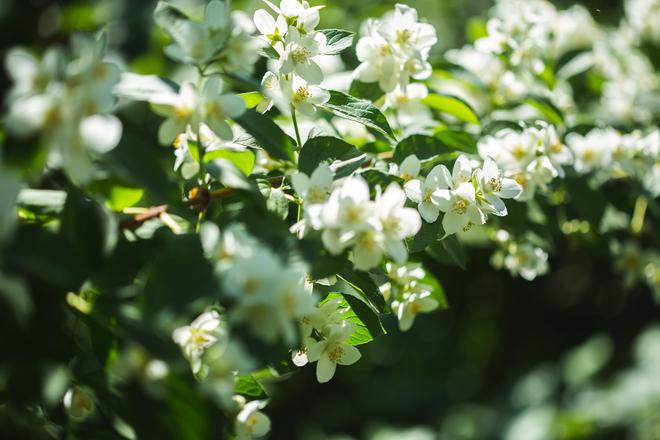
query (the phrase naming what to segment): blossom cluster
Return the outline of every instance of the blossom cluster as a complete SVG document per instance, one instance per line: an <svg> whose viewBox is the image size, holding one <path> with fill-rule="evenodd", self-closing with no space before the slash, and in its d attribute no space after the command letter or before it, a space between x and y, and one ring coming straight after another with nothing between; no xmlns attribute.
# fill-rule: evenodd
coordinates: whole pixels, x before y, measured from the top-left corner
<svg viewBox="0 0 660 440"><path fill-rule="evenodd" d="M8 95L9 111L5 122L10 134L19 138L41 136L41 141L48 151L48 165L57 168L62 168L77 182L86 183L91 179L93 172L92 158L96 155L106 153L116 147L122 137L122 122L112 114L116 106L116 99L112 89L119 82L120 68L114 63L106 60L106 41L104 33L97 36L76 35L72 38L70 54L60 49L49 49L40 59L21 47L12 49L6 55L6 68L14 84Z"/></svg>
<svg viewBox="0 0 660 440"><path fill-rule="evenodd" d="M310 177L300 173L293 177L294 190L302 197L305 214L304 223L297 226L299 228L307 226L322 231L322 239L325 246L332 254L342 254L346 249L351 248L355 269L367 270L379 265L385 254L400 264L405 263L408 256L405 239L414 236L421 228L421 219L415 210L404 206L406 200L405 193L398 184L392 183L383 191L378 190L375 199L371 200L369 187L366 181L359 175L347 178L338 182L333 189L332 172L327 164L321 164Z"/></svg>
<svg viewBox="0 0 660 440"><path fill-rule="evenodd" d="M381 90L386 93L382 105L383 110L389 110L395 113L397 125L405 129L413 127L427 127L433 122L429 110L421 101L428 96L428 88L422 83L411 83L411 79L424 80L430 77L432 69L428 60L431 48L437 43L436 30L432 25L418 21L417 11L407 5L397 4L394 10L377 19L368 19L362 27L362 36L357 43L356 52L360 64L353 74L358 80L367 83L377 83Z"/></svg>
<svg viewBox="0 0 660 440"><path fill-rule="evenodd" d="M624 134L613 128L596 129L590 131L585 135L571 133L567 135L566 140L568 146L575 158L574 169L581 174L595 172L599 181L615 178L632 177L643 183L647 190L654 196L660 195L660 163L657 159L660 155L660 132L657 128L646 134L640 131Z"/></svg>
<svg viewBox="0 0 660 440"><path fill-rule="evenodd" d="M315 29L320 20L319 11L323 6L311 7L308 2L295 0L282 0L279 7L270 2L265 2L277 15L276 19L265 9L256 10L253 18L255 26L270 49L274 59L273 70L266 73L262 80L262 86L267 98L259 104L259 109L265 112L275 104L283 112L288 113L293 109L309 114L313 114L315 105L323 104L330 99L329 92L319 87L325 77L319 63L319 58L326 53L327 38L325 34Z"/></svg>
<svg viewBox="0 0 660 440"><path fill-rule="evenodd" d="M421 264L411 263L405 265L399 266L392 263L386 263L386 272L389 280L380 287L386 299L392 298L392 309L396 316L401 330L406 331L412 327L416 316L420 313L428 313L438 308L440 304L432 295L433 287L424 282L427 275Z"/></svg>
<svg viewBox="0 0 660 440"><path fill-rule="evenodd" d="M498 230L495 235L494 240L499 248L491 257L491 264L498 269L504 268L508 270L512 276L519 276L528 281L532 281L537 277L545 274L549 271L548 258L548 253L542 248L528 240L516 240L510 233L505 230Z"/></svg>
<svg viewBox="0 0 660 440"><path fill-rule="evenodd" d="M568 148L561 142L554 127L548 124L540 122L537 126L526 127L519 131L511 129L504 129L481 139L478 144L479 154L484 158L491 157L502 170L504 176L515 180L523 189L517 197L518 200L525 201L533 198L538 188L545 190L550 182L557 177L564 177L564 166L572 164L573 156Z"/></svg>
<svg viewBox="0 0 660 440"><path fill-rule="evenodd" d="M515 180L503 176L495 161L487 156L482 167L475 167L472 161L463 154L456 159L451 173L444 164L436 165L425 178L419 175L421 164L417 156L411 155L404 160L398 170L406 181L405 190L407 197L417 204L419 212L426 222L433 223L438 219L440 211L444 213L442 225L446 235L469 230L475 225L483 225L486 221L489 213L500 217L507 215L507 209L502 199L516 198L521 192L521 187Z"/></svg>
<svg viewBox="0 0 660 440"><path fill-rule="evenodd" d="M334 376L337 365L352 365L361 358L361 353L356 347L348 343L350 338L356 327L355 323L344 318L351 308L341 306L345 303L340 297L327 297L315 310L300 321L301 327L302 343L301 347L293 351L292 358L294 365L301 367L311 362L317 362L316 372L317 380L321 383L328 382Z"/></svg>

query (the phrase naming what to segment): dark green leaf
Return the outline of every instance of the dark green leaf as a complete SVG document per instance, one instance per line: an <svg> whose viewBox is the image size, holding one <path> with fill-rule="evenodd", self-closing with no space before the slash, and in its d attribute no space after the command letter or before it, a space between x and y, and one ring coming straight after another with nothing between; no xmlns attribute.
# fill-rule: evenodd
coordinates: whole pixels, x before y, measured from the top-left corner
<svg viewBox="0 0 660 440"><path fill-rule="evenodd" d="M353 80L349 90L349 94L359 99L363 99L375 102L385 94L380 88L378 82L369 83L365 83L357 80Z"/></svg>
<svg viewBox="0 0 660 440"><path fill-rule="evenodd" d="M345 49L351 46L354 38L354 33L346 30L336 29L324 29L319 31L326 35L327 41L324 54L328 55L333 55L338 54Z"/></svg>
<svg viewBox="0 0 660 440"><path fill-rule="evenodd" d="M440 238L442 233L441 222L437 221L433 223L428 223L423 220L421 229L412 239L409 244L409 253L415 253L423 251L429 245Z"/></svg>
<svg viewBox="0 0 660 440"><path fill-rule="evenodd" d="M344 268L338 275L362 296L367 302L373 306L380 312L386 312L387 308L385 300L379 288L369 274L369 273L352 269L348 269Z"/></svg>
<svg viewBox="0 0 660 440"><path fill-rule="evenodd" d="M236 122L244 128L248 133L252 135L259 145L273 158L288 161L296 161L293 152L294 141L280 129L272 119L259 113L254 110L249 109L241 116L236 118Z"/></svg>
<svg viewBox="0 0 660 440"><path fill-rule="evenodd" d="M412 154L416 155L418 159L423 160L442 154L450 153L455 150L438 138L432 136L416 134L404 139L397 144L393 156L393 161L400 164L405 158Z"/></svg>
<svg viewBox="0 0 660 440"><path fill-rule="evenodd" d="M379 132L393 139L395 138L394 134L387 121L386 117L381 111L368 101L355 98L342 92L329 90L331 96L329 101L320 106L329 110L337 116L350 120L358 122Z"/></svg>
<svg viewBox="0 0 660 440"><path fill-rule="evenodd" d="M358 150L352 145L338 138L329 136L318 136L310 139L305 143L300 153L299 160L299 170L310 176L321 162L327 162L335 173L335 178L345 177L349 175L358 168L366 158L366 155Z"/></svg>

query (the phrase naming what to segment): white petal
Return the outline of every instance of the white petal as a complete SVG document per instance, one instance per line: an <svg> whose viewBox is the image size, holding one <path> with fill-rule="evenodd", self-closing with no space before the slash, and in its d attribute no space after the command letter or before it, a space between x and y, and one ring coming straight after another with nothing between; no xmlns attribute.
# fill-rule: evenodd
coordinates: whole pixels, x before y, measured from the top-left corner
<svg viewBox="0 0 660 440"><path fill-rule="evenodd" d="M336 368L336 364L330 360L327 354L323 354L320 358L318 362L316 371L317 379L319 383L326 383L331 380L335 373Z"/></svg>
<svg viewBox="0 0 660 440"><path fill-rule="evenodd" d="M436 221L439 215L440 210L437 206L431 203L427 202L421 202L418 206L418 210L424 220L429 223L432 223Z"/></svg>
<svg viewBox="0 0 660 440"><path fill-rule="evenodd" d="M355 347L351 345L345 344L341 344L341 349L342 353L340 358L337 362L341 365L351 365L357 362L361 358L361 354L359 350Z"/></svg>
<svg viewBox="0 0 660 440"><path fill-rule="evenodd" d="M296 64L296 72L305 80L310 84L320 84L323 80L323 73L320 67L316 62L310 60L306 63Z"/></svg>
<svg viewBox="0 0 660 440"><path fill-rule="evenodd" d="M93 115L82 120L79 128L81 137L85 145L94 151L101 153L105 153L116 147L121 138L123 128L120 120L116 117L112 115Z"/></svg>
<svg viewBox="0 0 660 440"><path fill-rule="evenodd" d="M269 35L273 34L276 27L276 23L274 18L266 10L260 9L254 13L253 20L255 25L260 33L264 35Z"/></svg>
<svg viewBox="0 0 660 440"><path fill-rule="evenodd" d="M421 180L415 179L406 182L404 186L405 192L408 198L412 201L418 203L422 202L422 184Z"/></svg>
<svg viewBox="0 0 660 440"><path fill-rule="evenodd" d="M467 223L467 217L456 214L452 210L444 215L443 222L443 228L445 231L446 235L450 235L462 230Z"/></svg>

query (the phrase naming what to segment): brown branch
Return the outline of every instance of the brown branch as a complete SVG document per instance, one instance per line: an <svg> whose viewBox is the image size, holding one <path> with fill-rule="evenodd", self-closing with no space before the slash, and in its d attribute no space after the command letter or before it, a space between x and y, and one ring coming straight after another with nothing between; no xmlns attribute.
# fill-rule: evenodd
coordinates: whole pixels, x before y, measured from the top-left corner
<svg viewBox="0 0 660 440"><path fill-rule="evenodd" d="M209 204L213 201L232 195L235 191L233 189L225 188L210 192L205 189L195 188L189 192L189 199L184 201L183 205L190 208L199 207L200 211L208 208ZM157 218L168 211L170 205L164 204L146 208L145 212L135 215L131 218L123 221L119 223L119 228L134 230L145 222L152 219Z"/></svg>
<svg viewBox="0 0 660 440"><path fill-rule="evenodd" d="M236 190L229 188L224 188L213 191L210 191L204 188L196 187L189 191L188 199L183 202L183 206L190 208L199 208L199 210L206 210L211 202L234 194ZM169 205L165 204L146 208L144 212L136 215L119 223L119 228L122 230L127 229L131 230L135 229L147 221L159 217L169 209ZM273 186L280 187L284 182L284 176L276 176L267 178Z"/></svg>

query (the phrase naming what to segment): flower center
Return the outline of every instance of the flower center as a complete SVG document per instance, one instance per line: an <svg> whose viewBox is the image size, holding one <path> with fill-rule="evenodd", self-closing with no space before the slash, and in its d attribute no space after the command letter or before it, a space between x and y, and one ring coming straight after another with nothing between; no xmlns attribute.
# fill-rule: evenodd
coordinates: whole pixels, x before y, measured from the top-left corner
<svg viewBox="0 0 660 440"><path fill-rule="evenodd" d="M311 56L311 52L307 49L301 46L299 46L294 49L293 49L291 53L291 57L294 62L294 63L299 64L305 63L310 57Z"/></svg>
<svg viewBox="0 0 660 440"><path fill-rule="evenodd" d="M343 350L341 346L340 345L336 345L328 354L329 359L334 363L338 363L341 359L343 355Z"/></svg>
<svg viewBox="0 0 660 440"><path fill-rule="evenodd" d="M403 30L398 30L396 36L396 41L399 45L404 46L410 43L411 39L411 34L410 30L406 29L401 29Z"/></svg>
<svg viewBox="0 0 660 440"><path fill-rule="evenodd" d="M311 97L311 93L309 87L305 86L302 86L298 87L295 93L294 100L298 102L302 102L307 100L307 99Z"/></svg>
<svg viewBox="0 0 660 440"><path fill-rule="evenodd" d="M488 182L489 187L492 192L497 192L501 191L502 187L502 183L501 179L493 177Z"/></svg>
<svg viewBox="0 0 660 440"><path fill-rule="evenodd" d="M452 210L456 213L460 215L464 215L466 213L468 205L466 201L462 199L457 199L454 203Z"/></svg>
<svg viewBox="0 0 660 440"><path fill-rule="evenodd" d="M326 197L326 192L320 188L318 187L312 187L308 190L306 200L309 203L322 203L325 201Z"/></svg>

